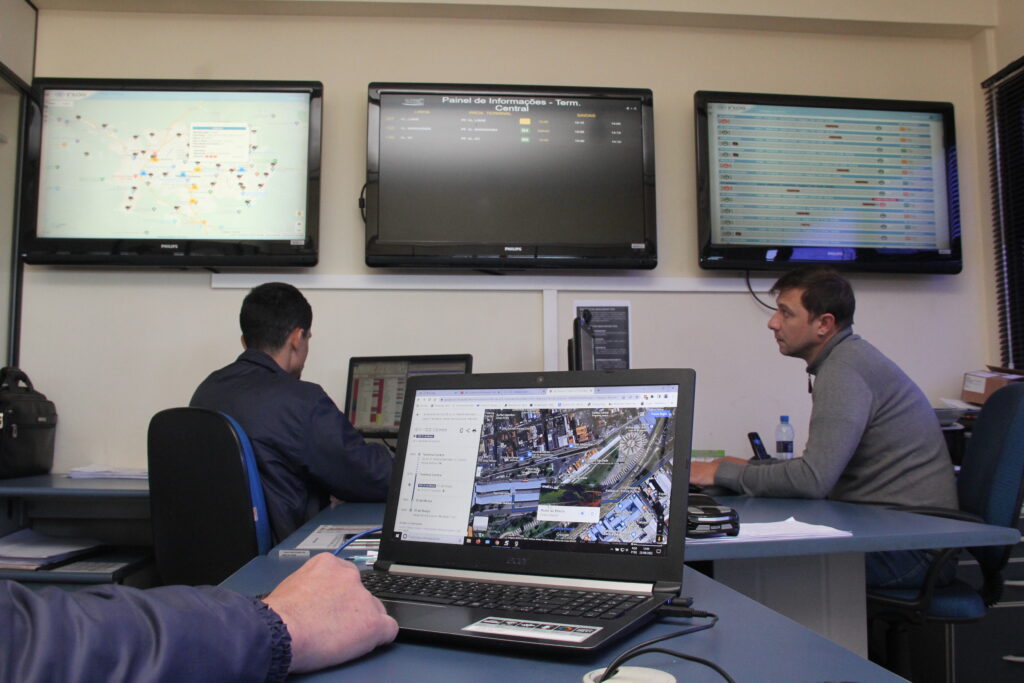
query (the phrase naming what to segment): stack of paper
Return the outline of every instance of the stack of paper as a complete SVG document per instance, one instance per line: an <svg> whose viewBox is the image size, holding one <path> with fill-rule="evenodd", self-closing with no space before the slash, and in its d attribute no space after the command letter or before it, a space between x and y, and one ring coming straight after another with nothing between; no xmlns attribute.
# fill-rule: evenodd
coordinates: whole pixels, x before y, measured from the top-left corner
<svg viewBox="0 0 1024 683"><path fill-rule="evenodd" d="M102 465L92 464L90 465L74 468L70 471L68 476L72 478L93 479L107 478L128 479L148 479L148 471L143 468L122 468L110 467Z"/></svg>
<svg viewBox="0 0 1024 683"><path fill-rule="evenodd" d="M0 538L0 568L33 570L49 566L65 560L88 552L100 546L100 542L90 539L51 538L40 534L30 529L24 529Z"/></svg>
<svg viewBox="0 0 1024 683"><path fill-rule="evenodd" d="M725 536L721 537L691 539L687 537L686 544L702 543L711 543L769 539L776 540L785 539L792 540L796 539L817 538L844 537L853 535L850 531L838 529L828 526L801 522L792 517L783 521L766 523L741 523L738 536L734 537Z"/></svg>

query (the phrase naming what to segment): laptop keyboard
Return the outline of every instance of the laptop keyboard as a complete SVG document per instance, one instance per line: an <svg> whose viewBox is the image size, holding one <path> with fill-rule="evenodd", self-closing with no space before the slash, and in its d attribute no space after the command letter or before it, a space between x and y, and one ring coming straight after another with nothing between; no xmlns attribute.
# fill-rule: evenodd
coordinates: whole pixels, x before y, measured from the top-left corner
<svg viewBox="0 0 1024 683"><path fill-rule="evenodd" d="M366 572L362 577L365 587L378 598L434 604L484 608L526 613L605 619L616 619L647 600L649 596L608 592L549 588L497 583L399 575L377 572Z"/></svg>

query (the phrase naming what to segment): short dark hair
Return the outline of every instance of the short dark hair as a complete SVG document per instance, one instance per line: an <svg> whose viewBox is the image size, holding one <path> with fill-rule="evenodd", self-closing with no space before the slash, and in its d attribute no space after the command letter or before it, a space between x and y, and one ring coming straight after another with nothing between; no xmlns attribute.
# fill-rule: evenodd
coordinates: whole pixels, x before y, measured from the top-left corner
<svg viewBox="0 0 1024 683"><path fill-rule="evenodd" d="M774 297L793 289L802 289L801 303L814 319L828 312L833 315L839 330L853 325L856 302L853 291L849 282L835 269L823 266L806 266L786 273L776 281L770 292Z"/></svg>
<svg viewBox="0 0 1024 683"><path fill-rule="evenodd" d="M244 341L247 348L271 352L276 351L284 345L289 335L296 328L309 332L312 321L312 308L300 291L292 285L280 282L264 283L253 288L245 298L242 305L239 318Z"/></svg>

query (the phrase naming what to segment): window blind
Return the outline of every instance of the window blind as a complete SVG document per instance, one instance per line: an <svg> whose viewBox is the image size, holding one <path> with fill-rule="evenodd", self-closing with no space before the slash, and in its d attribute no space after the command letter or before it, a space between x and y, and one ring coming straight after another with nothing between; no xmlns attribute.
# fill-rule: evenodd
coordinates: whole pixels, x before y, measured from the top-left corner
<svg viewBox="0 0 1024 683"><path fill-rule="evenodd" d="M981 83L986 97L995 251L995 268L997 288L1001 358L1003 366L1017 369L1024 368L1024 56Z"/></svg>

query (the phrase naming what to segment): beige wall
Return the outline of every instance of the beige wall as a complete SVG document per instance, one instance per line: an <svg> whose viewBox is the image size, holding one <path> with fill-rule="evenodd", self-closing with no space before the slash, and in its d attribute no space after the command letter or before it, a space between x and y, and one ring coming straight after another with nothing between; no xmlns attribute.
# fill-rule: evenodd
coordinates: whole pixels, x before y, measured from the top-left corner
<svg viewBox="0 0 1024 683"><path fill-rule="evenodd" d="M31 81L33 74L33 61L35 45L35 32L36 12L27 0L0 0L0 62L26 83Z"/></svg>
<svg viewBox="0 0 1024 683"><path fill-rule="evenodd" d="M1024 3L1019 0L999 0L998 9L998 21L996 53L997 63L997 68L1001 69L1007 65L1024 56Z"/></svg>
<svg viewBox="0 0 1024 683"><path fill-rule="evenodd" d="M366 83L375 80L649 86L655 95L660 266L633 277L695 282L694 289L737 286L737 276L704 273L696 267L692 93L707 89L946 100L956 104L966 265L961 276L852 276L860 301L857 329L904 367L932 400L957 395L962 372L994 361L987 309L989 257L981 235L988 232L987 208L979 190L984 141L978 139L977 42L966 38L920 38L645 25L447 18L249 16L90 13L43 9L40 18L37 76L320 79L326 84L321 259L314 274L364 275L390 282L395 276L362 266L362 229L355 203L364 175ZM145 427L151 413L184 402L205 374L238 353L237 308L245 290L211 288L210 275L200 272L122 271L28 267L26 275L21 364L60 409L56 471L91 462L138 466L145 461ZM780 413L792 414L802 441L810 408L801 362L780 357L765 327L767 313L742 292L621 293L614 277L595 278L585 294L568 288L557 294L559 339L568 338L573 299L622 298L633 303L634 365L695 367L699 377L694 446L746 455L745 433L754 428L770 436ZM479 371L539 370L544 365L542 292L308 290L315 312L313 349L306 374L340 400L347 358L357 353L471 352Z"/></svg>

